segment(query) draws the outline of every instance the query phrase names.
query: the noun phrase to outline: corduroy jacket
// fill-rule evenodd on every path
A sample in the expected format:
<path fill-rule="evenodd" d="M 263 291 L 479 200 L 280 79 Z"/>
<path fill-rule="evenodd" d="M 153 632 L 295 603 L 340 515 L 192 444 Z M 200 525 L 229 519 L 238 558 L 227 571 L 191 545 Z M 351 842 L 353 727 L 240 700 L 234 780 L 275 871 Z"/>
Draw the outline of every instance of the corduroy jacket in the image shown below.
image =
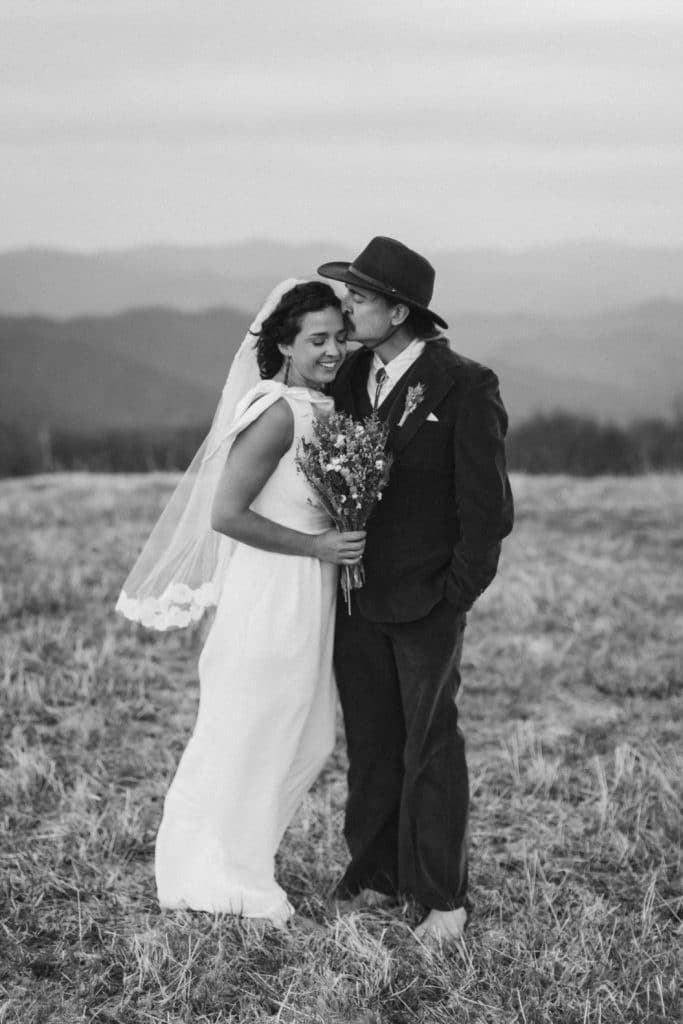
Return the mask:
<path fill-rule="evenodd" d="M 368 620 L 380 622 L 414 621 L 424 616 L 444 597 L 460 612 L 467 611 L 496 575 L 502 540 L 511 531 L 513 523 L 513 501 L 506 469 L 504 442 L 508 422 L 495 374 L 487 368 L 452 351 L 445 338 L 427 341 L 424 351 L 401 378 L 378 409 L 378 415 L 390 425 L 388 448 L 394 454 L 389 482 L 368 523 L 365 556 L 366 584 L 357 594 L 358 606 Z M 337 409 L 361 420 L 371 413 L 367 384 L 372 355 L 362 347 L 348 356 L 331 388 Z M 399 427 L 409 387 L 422 384 L 422 399 Z"/>

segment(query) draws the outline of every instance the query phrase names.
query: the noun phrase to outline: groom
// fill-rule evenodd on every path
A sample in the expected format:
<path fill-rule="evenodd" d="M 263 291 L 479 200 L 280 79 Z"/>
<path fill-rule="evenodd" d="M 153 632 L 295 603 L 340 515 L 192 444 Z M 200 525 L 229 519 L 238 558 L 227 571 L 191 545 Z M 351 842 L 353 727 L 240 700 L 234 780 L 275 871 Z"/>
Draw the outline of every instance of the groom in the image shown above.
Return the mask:
<path fill-rule="evenodd" d="M 505 465 L 504 440 L 508 421 L 493 372 L 451 350 L 440 329 L 448 324 L 430 308 L 435 271 L 425 258 L 394 239 L 376 236 L 353 262 L 325 263 L 317 273 L 345 283 L 349 340 L 362 343 L 343 365 L 332 387 L 337 407 L 361 420 L 374 410 L 390 427 L 388 447 L 394 453 L 389 484 L 367 527 L 365 588 L 353 592 L 352 614 L 339 601 L 336 626 L 335 667 L 344 717 L 349 759 L 348 798 L 344 831 L 352 858 L 337 889 L 337 897 L 355 906 L 374 906 L 408 895 L 426 907 L 426 915 L 416 932 L 426 938 L 458 939 L 466 923 L 468 782 L 465 749 L 456 706 L 466 612 L 495 577 L 502 540 L 512 529 L 513 503 Z"/>

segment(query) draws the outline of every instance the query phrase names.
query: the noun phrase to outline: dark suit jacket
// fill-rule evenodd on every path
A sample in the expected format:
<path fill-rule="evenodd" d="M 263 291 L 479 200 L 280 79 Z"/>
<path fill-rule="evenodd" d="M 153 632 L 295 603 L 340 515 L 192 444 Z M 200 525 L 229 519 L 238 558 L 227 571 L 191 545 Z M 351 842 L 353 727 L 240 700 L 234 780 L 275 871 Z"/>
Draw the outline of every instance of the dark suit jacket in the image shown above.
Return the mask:
<path fill-rule="evenodd" d="M 390 425 L 388 445 L 394 456 L 388 485 L 369 521 L 365 556 L 366 584 L 357 594 L 358 606 L 367 619 L 380 622 L 412 621 L 424 616 L 444 597 L 459 611 L 466 612 L 495 576 L 502 540 L 513 528 L 513 502 L 505 464 L 504 440 L 508 419 L 499 393 L 497 377 L 491 370 L 453 352 L 445 339 L 427 342 L 424 351 L 403 376 L 377 411 Z M 360 420 L 371 413 L 367 384 L 372 355 L 362 348 L 348 356 L 331 388 L 337 408 Z M 424 384 L 424 398 L 399 428 L 409 385 Z M 437 421 L 427 419 L 431 412 Z"/>

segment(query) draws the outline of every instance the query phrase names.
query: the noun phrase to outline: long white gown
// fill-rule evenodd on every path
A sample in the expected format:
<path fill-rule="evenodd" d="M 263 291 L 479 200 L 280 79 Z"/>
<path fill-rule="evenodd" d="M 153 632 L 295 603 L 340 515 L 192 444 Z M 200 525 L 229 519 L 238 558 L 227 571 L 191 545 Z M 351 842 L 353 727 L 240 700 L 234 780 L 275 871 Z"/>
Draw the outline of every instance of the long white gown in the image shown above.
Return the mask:
<path fill-rule="evenodd" d="M 200 699 L 196 724 L 167 795 L 156 845 L 155 868 L 159 905 L 266 918 L 282 924 L 294 911 L 274 877 L 274 855 L 299 803 L 319 773 L 334 745 L 335 693 L 332 666 L 333 631 L 337 583 L 337 566 L 311 558 L 272 553 L 237 543 L 229 562 L 214 620 L 199 660 Z M 310 437 L 313 419 L 332 412 L 332 400 L 303 388 L 290 388 L 267 380 L 253 390 L 257 400 L 238 423 L 237 432 L 280 397 L 288 401 L 294 417 L 294 440 L 251 507 L 261 515 L 302 532 L 320 533 L 332 525 L 293 461 L 300 437 Z"/>

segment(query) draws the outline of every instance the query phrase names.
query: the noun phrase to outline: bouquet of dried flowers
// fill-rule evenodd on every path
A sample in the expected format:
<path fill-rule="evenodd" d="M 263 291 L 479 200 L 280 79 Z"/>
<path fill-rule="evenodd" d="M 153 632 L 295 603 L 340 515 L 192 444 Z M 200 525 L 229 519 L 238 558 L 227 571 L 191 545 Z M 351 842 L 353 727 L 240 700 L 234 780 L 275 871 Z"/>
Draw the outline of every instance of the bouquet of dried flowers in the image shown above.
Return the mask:
<path fill-rule="evenodd" d="M 314 422 L 312 440 L 301 439 L 296 456 L 296 464 L 316 494 L 320 504 L 330 516 L 339 531 L 360 530 L 364 528 L 387 483 L 392 456 L 386 451 L 388 428 L 375 414 L 360 422 L 343 413 L 335 412 L 327 419 L 319 419 Z M 345 566 L 340 581 L 349 613 L 351 612 L 350 597 L 351 590 L 362 587 L 365 580 L 364 568 L 361 561 L 351 566 Z"/>

